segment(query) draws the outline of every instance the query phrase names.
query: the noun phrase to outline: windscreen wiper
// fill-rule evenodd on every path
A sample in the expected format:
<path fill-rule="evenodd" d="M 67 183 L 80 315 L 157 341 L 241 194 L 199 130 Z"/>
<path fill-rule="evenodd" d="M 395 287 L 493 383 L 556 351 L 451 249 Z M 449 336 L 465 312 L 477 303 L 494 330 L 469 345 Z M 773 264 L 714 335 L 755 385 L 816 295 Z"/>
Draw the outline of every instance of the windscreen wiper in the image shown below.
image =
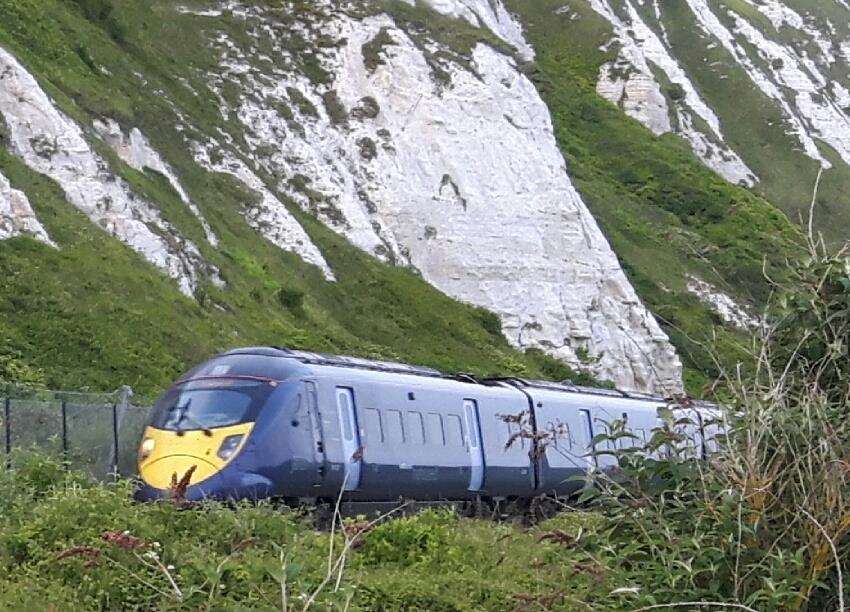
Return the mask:
<path fill-rule="evenodd" d="M 204 426 L 200 423 L 191 417 L 186 416 L 185 411 L 178 420 L 177 424 L 181 423 L 182 421 L 186 421 L 196 429 L 200 430 L 208 437 L 212 437 L 213 433 L 211 429 Z M 183 430 L 178 428 L 177 431 L 178 435 L 182 435 L 188 430 Z"/>
<path fill-rule="evenodd" d="M 200 429 L 208 437 L 212 437 L 213 434 L 210 428 L 205 427 L 187 414 L 192 401 L 190 397 L 183 406 L 181 406 L 176 404 L 170 408 L 169 411 L 180 410 L 180 413 L 174 425 L 175 430 L 178 436 L 184 436 L 186 430 L 180 429 L 180 424 L 185 420 L 195 425 L 197 429 Z"/>

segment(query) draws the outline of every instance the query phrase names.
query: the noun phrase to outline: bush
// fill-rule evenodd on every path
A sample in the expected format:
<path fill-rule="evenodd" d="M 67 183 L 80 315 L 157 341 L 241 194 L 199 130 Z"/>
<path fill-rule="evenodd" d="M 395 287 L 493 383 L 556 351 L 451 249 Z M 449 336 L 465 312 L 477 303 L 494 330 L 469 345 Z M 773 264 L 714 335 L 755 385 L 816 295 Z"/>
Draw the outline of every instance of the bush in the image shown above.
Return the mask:
<path fill-rule="evenodd" d="M 44 372 L 25 363 L 20 352 L 11 350 L 7 347 L 0 346 L 0 391 L 7 387 L 14 385 L 18 385 L 33 388 L 43 388 L 45 380 Z"/>
<path fill-rule="evenodd" d="M 372 564 L 396 563 L 406 566 L 427 562 L 438 558 L 442 562 L 448 561 L 442 553 L 448 540 L 448 526 L 457 519 L 455 515 L 447 512 L 425 511 L 418 515 L 385 522 L 370 532 L 364 537 L 363 555 L 366 562 Z"/>
<path fill-rule="evenodd" d="M 601 477 L 584 494 L 617 528 L 609 533 L 612 541 L 598 542 L 618 550 L 624 566 L 639 574 L 642 584 L 633 604 L 650 605 L 660 602 L 710 601 L 759 609 L 823 610 L 841 608 L 844 586 L 843 574 L 850 566 L 850 439 L 847 343 L 850 338 L 850 260 L 845 249 L 832 253 L 820 242 L 810 241 L 809 248 L 791 267 L 792 283 L 778 288 L 767 319 L 749 351 L 751 362 L 733 373 L 725 373 L 715 390 L 724 405 L 718 417 L 727 431 L 708 466 L 684 451 L 688 441 L 680 430 L 686 423 L 669 416 L 645 448 L 618 450 L 619 471 Z M 620 427 L 611 437 L 626 436 Z"/>
<path fill-rule="evenodd" d="M 494 313 L 483 308 L 476 308 L 476 312 L 481 322 L 482 327 L 491 335 L 495 337 L 503 337 L 502 324 L 500 318 Z"/>
<path fill-rule="evenodd" d="M 11 135 L 7 124 L 4 117 L 0 115 L 0 147 L 7 147 L 9 143 L 10 135 Z"/>
<path fill-rule="evenodd" d="M 126 40 L 127 28 L 115 15 L 114 6 L 110 0 L 70 0 L 79 7 L 86 19 L 104 29 L 110 36 L 114 40 L 120 44 Z"/>
<path fill-rule="evenodd" d="M 75 46 L 75 51 L 79 57 L 83 62 L 93 73 L 98 74 L 99 70 L 92 56 L 88 49 L 84 44 L 80 43 Z"/>
<path fill-rule="evenodd" d="M 678 102 L 684 100 L 686 96 L 686 93 L 683 87 L 680 84 L 676 83 L 670 86 L 667 90 L 668 95 L 673 102 Z"/>
<path fill-rule="evenodd" d="M 303 315 L 304 293 L 298 290 L 285 288 L 281 288 L 276 291 L 276 296 L 278 301 L 283 307 L 292 312 Z"/>

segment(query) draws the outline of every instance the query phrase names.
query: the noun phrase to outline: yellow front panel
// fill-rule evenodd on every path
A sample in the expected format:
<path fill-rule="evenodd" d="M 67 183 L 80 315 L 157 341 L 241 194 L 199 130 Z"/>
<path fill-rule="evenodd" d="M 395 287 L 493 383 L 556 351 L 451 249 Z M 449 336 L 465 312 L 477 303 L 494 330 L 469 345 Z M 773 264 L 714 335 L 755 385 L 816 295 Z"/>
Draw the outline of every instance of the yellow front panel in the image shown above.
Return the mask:
<path fill-rule="evenodd" d="M 211 436 L 206 435 L 203 431 L 185 431 L 180 436 L 176 432 L 148 427 L 145 432 L 143 441 L 152 440 L 154 446 L 150 454 L 139 462 L 139 471 L 142 478 L 146 483 L 159 489 L 167 489 L 171 486 L 174 476 L 178 481 L 195 465 L 195 469 L 189 484 L 196 484 L 216 474 L 240 452 L 253 427 L 253 422 L 210 430 Z M 217 452 L 226 437 L 240 434 L 244 436 L 235 452 L 226 461 L 218 457 Z"/>

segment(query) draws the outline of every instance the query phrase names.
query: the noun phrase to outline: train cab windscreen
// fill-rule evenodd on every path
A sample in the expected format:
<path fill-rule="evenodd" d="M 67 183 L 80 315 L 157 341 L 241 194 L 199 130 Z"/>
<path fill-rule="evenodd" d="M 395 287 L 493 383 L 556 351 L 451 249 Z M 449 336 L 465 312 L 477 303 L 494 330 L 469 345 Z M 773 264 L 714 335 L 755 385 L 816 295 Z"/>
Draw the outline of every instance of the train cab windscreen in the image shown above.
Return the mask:
<path fill-rule="evenodd" d="M 154 408 L 150 425 L 156 429 L 172 431 L 207 430 L 253 421 L 275 387 L 271 383 L 264 381 L 249 381 L 238 379 L 216 379 L 191 381 L 175 386 L 159 400 Z"/>

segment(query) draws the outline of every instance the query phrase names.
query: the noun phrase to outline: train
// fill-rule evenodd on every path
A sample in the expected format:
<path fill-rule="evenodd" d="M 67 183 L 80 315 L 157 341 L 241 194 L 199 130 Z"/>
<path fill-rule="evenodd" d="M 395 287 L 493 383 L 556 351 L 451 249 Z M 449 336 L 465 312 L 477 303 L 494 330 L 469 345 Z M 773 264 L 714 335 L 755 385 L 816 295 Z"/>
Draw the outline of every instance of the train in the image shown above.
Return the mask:
<path fill-rule="evenodd" d="M 482 379 L 469 375 L 448 375 L 426 367 L 272 347 L 249 347 L 225 352 L 194 368 L 178 380 L 155 404 L 139 448 L 139 500 L 156 500 L 172 496 L 176 482 L 182 484 L 181 496 L 187 500 L 280 498 L 305 503 L 341 498 L 351 502 L 383 502 L 402 498 L 425 501 L 529 499 L 543 495 L 569 496 L 595 471 L 613 469 L 617 463 L 615 449 L 627 445 L 643 445 L 662 422 L 659 411 L 669 407 L 669 400 L 644 394 L 509 377 Z M 693 413 L 678 424 L 696 455 L 705 457 L 716 443 L 718 431 L 717 410 L 710 404 L 696 402 L 687 409 Z M 614 422 L 629 435 L 608 435 Z"/>

